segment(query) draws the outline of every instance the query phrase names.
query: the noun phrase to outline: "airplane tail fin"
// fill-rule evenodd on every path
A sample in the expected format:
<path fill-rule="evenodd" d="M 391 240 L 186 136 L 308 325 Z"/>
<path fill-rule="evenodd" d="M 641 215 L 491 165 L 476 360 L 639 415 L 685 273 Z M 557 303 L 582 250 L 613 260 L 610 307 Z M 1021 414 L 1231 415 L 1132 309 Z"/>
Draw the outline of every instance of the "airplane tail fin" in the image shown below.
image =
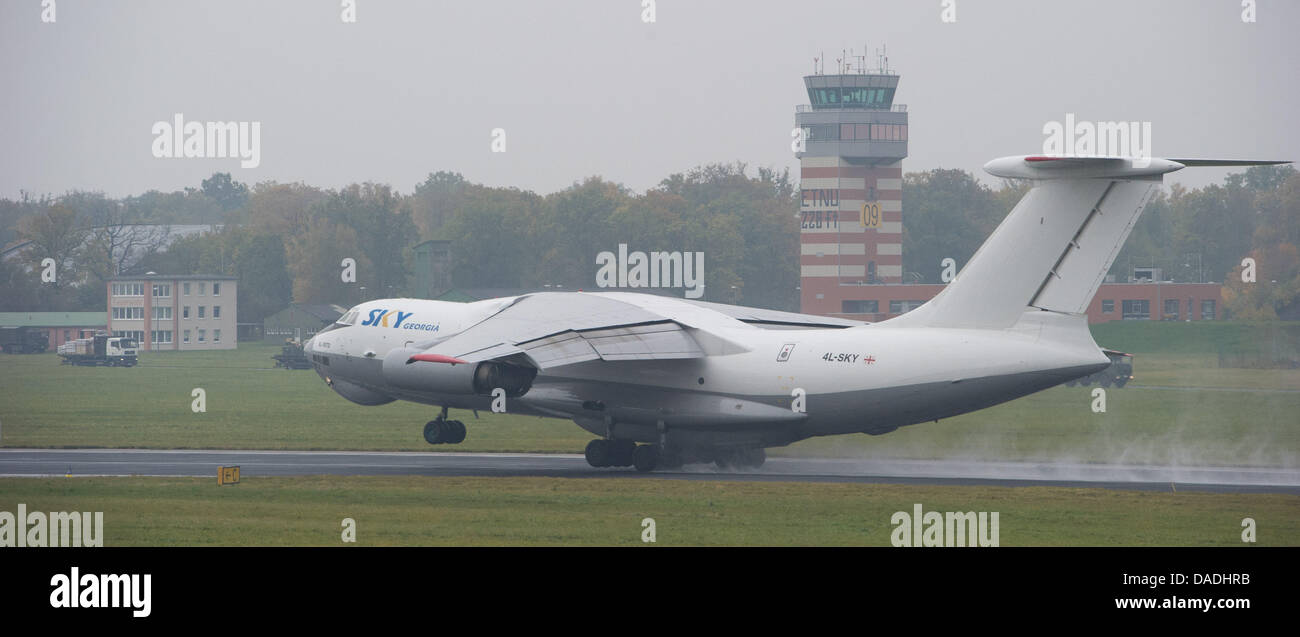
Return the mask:
<path fill-rule="evenodd" d="M 1083 314 L 1138 218 L 1155 193 L 1163 175 L 1188 166 L 1240 166 L 1288 163 L 1273 161 L 1205 160 L 1177 160 L 1146 158 L 1015 156 L 992 160 L 984 168 L 995 176 L 1033 180 L 1033 187 L 1011 211 L 948 286 L 925 305 L 879 325 L 999 329 L 1013 326 L 1026 310 L 1038 309 L 1073 314 Z"/>

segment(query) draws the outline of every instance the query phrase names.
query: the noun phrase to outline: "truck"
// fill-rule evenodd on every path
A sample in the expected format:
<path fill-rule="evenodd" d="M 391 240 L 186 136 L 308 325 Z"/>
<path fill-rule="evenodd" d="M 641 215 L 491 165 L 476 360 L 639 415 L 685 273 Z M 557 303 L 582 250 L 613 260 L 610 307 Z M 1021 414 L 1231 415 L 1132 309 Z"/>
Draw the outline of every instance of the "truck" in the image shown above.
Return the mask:
<path fill-rule="evenodd" d="M 43 353 L 48 349 L 49 341 L 45 331 L 38 328 L 28 327 L 5 327 L 0 329 L 0 350 L 10 354 Z"/>
<path fill-rule="evenodd" d="M 132 337 L 111 337 L 104 333 L 100 333 L 91 338 L 76 339 L 58 346 L 57 353 L 62 359 L 61 363 L 87 366 L 135 366 L 138 361 L 138 342 Z"/>
<path fill-rule="evenodd" d="M 271 356 L 276 361 L 275 365 L 277 368 L 294 369 L 298 370 L 311 368 L 311 363 L 304 352 L 303 346 L 292 339 L 287 339 L 280 354 Z"/>

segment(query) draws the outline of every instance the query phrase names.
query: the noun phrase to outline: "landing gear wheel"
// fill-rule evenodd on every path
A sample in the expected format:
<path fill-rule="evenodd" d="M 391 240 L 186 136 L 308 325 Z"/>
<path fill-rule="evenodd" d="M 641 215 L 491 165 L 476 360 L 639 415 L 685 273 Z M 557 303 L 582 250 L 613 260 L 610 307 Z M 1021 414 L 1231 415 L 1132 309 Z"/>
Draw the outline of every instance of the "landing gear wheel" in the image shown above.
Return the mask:
<path fill-rule="evenodd" d="M 737 464 L 736 459 L 738 454 L 735 450 L 727 449 L 720 449 L 714 452 L 714 463 L 719 471 L 726 471 L 731 469 Z"/>
<path fill-rule="evenodd" d="M 611 460 L 612 452 L 610 443 L 605 440 L 597 439 L 588 443 L 585 450 L 585 456 L 588 463 L 593 467 L 606 467 L 611 466 Z"/>
<path fill-rule="evenodd" d="M 766 455 L 764 448 L 752 448 L 737 451 L 735 455 L 735 464 L 736 468 L 746 470 L 754 470 L 759 468 L 765 463 Z"/>
<path fill-rule="evenodd" d="M 685 464 L 681 455 L 670 448 L 668 449 L 660 448 L 657 468 L 665 470 L 679 470 Z"/>
<path fill-rule="evenodd" d="M 660 455 L 658 446 L 654 445 L 641 445 L 634 448 L 632 460 L 636 470 L 643 473 L 653 471 L 659 464 Z"/>
<path fill-rule="evenodd" d="M 423 435 L 426 441 L 430 444 L 434 445 L 443 444 L 447 442 L 449 431 L 448 433 L 447 421 L 441 420 L 432 420 L 425 424 Z"/>
<path fill-rule="evenodd" d="M 611 452 L 609 460 L 611 466 L 626 467 L 634 464 L 634 455 L 636 447 L 636 442 L 629 440 L 608 441 Z"/>
<path fill-rule="evenodd" d="M 445 441 L 446 444 L 458 444 L 464 441 L 468 432 L 462 421 L 445 421 L 448 431 L 447 439 Z"/>

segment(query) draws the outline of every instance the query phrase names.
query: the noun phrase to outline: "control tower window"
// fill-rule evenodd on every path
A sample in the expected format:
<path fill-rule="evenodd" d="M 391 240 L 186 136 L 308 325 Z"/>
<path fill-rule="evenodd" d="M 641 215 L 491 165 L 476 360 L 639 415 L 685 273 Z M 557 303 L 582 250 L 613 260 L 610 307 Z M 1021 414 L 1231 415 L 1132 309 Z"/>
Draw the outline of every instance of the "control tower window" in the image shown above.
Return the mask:
<path fill-rule="evenodd" d="M 892 104 L 895 88 L 837 87 L 823 88 L 809 89 L 810 100 L 816 106 L 841 105 L 854 107 L 888 109 Z"/>
<path fill-rule="evenodd" d="M 826 124 L 824 125 L 812 125 L 805 128 L 805 140 L 810 141 L 827 141 L 839 139 L 839 132 L 835 124 Z"/>

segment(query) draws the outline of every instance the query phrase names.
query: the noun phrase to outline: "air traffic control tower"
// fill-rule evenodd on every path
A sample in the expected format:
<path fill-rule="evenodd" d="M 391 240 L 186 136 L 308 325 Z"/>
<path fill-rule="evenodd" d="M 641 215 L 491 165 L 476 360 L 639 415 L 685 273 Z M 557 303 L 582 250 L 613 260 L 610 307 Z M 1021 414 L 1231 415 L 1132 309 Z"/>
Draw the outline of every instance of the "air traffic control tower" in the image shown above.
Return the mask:
<path fill-rule="evenodd" d="M 804 78 L 810 104 L 796 106 L 795 121 L 801 130 L 802 148 L 795 152 L 801 163 L 800 240 L 801 312 L 823 315 L 869 315 L 881 313 L 878 296 L 863 286 L 903 283 L 902 254 L 901 161 L 907 156 L 908 122 L 907 106 L 893 103 L 900 76 L 887 69 L 887 58 L 880 56 L 877 70 L 866 70 L 865 56 L 844 56 L 839 62 L 839 74 L 827 75 L 819 68 Z"/>

